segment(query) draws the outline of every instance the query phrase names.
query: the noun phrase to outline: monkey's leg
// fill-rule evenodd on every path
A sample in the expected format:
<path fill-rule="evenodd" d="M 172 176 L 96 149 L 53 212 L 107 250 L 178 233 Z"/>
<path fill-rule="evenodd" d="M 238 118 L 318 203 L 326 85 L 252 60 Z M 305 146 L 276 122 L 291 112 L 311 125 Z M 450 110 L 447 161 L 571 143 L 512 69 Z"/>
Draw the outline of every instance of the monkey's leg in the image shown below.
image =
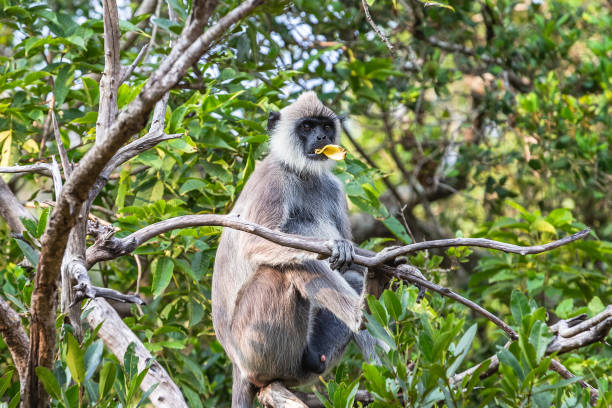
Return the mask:
<path fill-rule="evenodd" d="M 272 381 L 281 380 L 290 384 L 302 378 L 301 359 L 306 344 L 308 319 L 310 309 L 308 300 L 302 297 L 288 278 L 288 273 L 269 267 L 260 267 L 238 293 L 230 327 L 231 332 L 233 360 L 247 379 L 256 386 L 263 386 Z"/>
<path fill-rule="evenodd" d="M 332 313 L 326 309 L 316 309 L 310 319 L 309 338 L 302 359 L 302 367 L 305 371 L 320 374 L 324 372 L 328 367 L 335 365 L 335 363 L 342 355 L 350 339 L 352 334 L 348 327 Z"/>
<path fill-rule="evenodd" d="M 246 377 L 241 373 L 239 368 L 234 363 L 233 368 L 232 400 L 232 408 L 253 408 L 253 401 L 256 391 L 256 387 L 250 383 Z"/>

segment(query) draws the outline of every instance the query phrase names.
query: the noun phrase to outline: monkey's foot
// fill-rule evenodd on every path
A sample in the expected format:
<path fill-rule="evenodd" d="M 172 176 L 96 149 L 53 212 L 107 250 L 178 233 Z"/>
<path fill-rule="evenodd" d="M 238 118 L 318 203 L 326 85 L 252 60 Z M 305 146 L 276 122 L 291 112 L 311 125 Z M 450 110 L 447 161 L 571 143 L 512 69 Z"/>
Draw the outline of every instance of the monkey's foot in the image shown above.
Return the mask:
<path fill-rule="evenodd" d="M 317 374 L 321 374 L 325 371 L 326 367 L 327 358 L 325 354 L 316 352 L 317 351 L 312 350 L 307 346 L 303 353 L 302 360 L 302 368 L 307 372 L 312 372 Z"/>

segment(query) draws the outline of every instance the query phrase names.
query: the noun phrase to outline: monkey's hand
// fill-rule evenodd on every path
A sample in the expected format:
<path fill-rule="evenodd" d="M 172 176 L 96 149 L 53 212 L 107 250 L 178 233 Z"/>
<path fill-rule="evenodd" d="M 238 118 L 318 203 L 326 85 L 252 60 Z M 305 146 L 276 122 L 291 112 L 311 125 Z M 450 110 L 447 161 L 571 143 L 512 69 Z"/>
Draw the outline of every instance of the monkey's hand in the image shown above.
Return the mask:
<path fill-rule="evenodd" d="M 355 253 L 353 245 L 349 240 L 341 239 L 343 240 L 332 240 L 327 242 L 326 244 L 331 251 L 331 255 L 329 258 L 329 262 L 331 269 L 340 271 L 342 273 L 349 269 L 353 261 L 354 255 Z"/>

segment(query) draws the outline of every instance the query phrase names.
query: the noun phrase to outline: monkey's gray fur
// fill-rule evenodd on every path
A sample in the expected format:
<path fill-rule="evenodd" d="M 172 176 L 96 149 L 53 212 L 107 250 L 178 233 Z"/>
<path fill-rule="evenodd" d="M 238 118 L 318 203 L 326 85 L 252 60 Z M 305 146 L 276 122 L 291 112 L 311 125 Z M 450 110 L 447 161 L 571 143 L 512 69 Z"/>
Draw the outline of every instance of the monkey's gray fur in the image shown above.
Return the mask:
<path fill-rule="evenodd" d="M 270 116 L 271 151 L 268 157 L 257 165 L 231 212 L 252 222 L 280 231 L 329 240 L 332 256 L 329 260 L 318 260 L 316 254 L 277 245 L 254 235 L 230 229 L 223 230 L 215 261 L 212 293 L 213 325 L 218 338 L 233 363 L 232 408 L 251 407 L 256 389 L 278 379 L 288 386 L 293 386 L 313 381 L 323 371 L 329 370 L 341 357 L 349 341 L 354 338 L 367 358 L 373 357 L 373 339 L 364 331 L 360 331 L 364 290 L 364 270 L 352 265 L 352 247 L 345 195 L 341 183 L 330 171 L 333 162 L 310 154 L 311 143 L 303 138 L 313 137 L 314 143 L 335 144 L 339 140 L 340 121 L 333 111 L 322 104 L 312 91 L 301 95 L 293 104 Z M 298 129 L 299 121 L 311 119 L 313 124 Z"/>

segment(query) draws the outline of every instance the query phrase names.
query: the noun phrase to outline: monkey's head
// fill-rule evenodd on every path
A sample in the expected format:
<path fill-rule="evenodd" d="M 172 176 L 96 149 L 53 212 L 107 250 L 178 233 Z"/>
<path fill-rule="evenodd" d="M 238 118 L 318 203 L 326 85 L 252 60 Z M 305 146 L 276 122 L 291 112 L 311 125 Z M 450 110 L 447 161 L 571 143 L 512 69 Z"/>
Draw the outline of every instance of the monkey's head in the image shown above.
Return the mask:
<path fill-rule="evenodd" d="M 339 143 L 340 127 L 340 120 L 337 115 L 320 101 L 314 92 L 305 92 L 295 102 L 278 112 L 270 112 L 268 120 L 268 130 L 271 135 L 271 154 L 297 172 L 319 174 L 333 167 L 333 161 L 328 159 L 324 154 L 315 154 L 315 150 L 330 144 L 335 144 Z"/>

